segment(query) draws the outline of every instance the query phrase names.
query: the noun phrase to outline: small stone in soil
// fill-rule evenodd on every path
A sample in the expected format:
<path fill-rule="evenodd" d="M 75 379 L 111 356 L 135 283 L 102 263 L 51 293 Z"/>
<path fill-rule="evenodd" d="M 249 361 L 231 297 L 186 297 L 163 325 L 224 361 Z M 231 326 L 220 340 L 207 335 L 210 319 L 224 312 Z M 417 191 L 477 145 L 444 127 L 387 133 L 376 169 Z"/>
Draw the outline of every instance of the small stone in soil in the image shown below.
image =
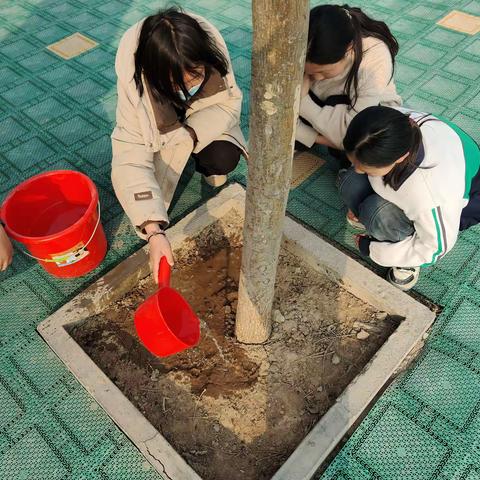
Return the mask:
<path fill-rule="evenodd" d="M 214 431 L 218 433 L 220 430 L 220 429 L 219 425 L 214 425 L 213 427 Z"/>
<path fill-rule="evenodd" d="M 365 330 L 369 332 L 369 333 L 373 332 L 374 333 L 381 333 L 384 327 L 376 321 L 376 317 L 375 319 L 374 317 L 371 323 L 367 323 L 360 321 L 355 321 L 353 324 L 354 329 L 359 330 L 357 331 L 364 330 Z"/>
<path fill-rule="evenodd" d="M 231 307 L 227 305 L 226 307 L 225 305 L 225 312 L 226 314 L 230 314 L 231 312 Z"/>
<path fill-rule="evenodd" d="M 293 320 L 289 320 L 284 323 L 284 329 L 287 331 L 291 331 L 295 329 L 296 329 L 297 324 L 298 323 Z"/>
<path fill-rule="evenodd" d="M 356 336 L 358 340 L 366 340 L 370 335 L 367 331 L 363 330 L 359 331 Z"/>
<path fill-rule="evenodd" d="M 208 451 L 206 450 L 192 450 L 189 452 L 193 455 L 198 456 L 202 456 L 207 455 Z"/>
<path fill-rule="evenodd" d="M 337 365 L 339 364 L 341 360 L 339 356 L 336 354 L 333 355 L 331 360 L 332 364 Z"/>
<path fill-rule="evenodd" d="M 302 334 L 306 336 L 310 334 L 310 329 L 308 325 L 302 324 L 299 328 Z"/>
<path fill-rule="evenodd" d="M 228 293 L 226 296 L 229 301 L 232 302 L 236 300 L 237 300 L 238 296 L 238 292 L 230 292 L 232 293 Z"/>
<path fill-rule="evenodd" d="M 388 315 L 386 312 L 380 312 L 376 313 L 376 318 L 379 320 L 383 321 L 387 319 Z"/>
<path fill-rule="evenodd" d="M 278 308 L 277 310 L 274 310 L 273 315 L 273 320 L 278 323 L 283 323 L 285 320 L 285 318 Z"/>
<path fill-rule="evenodd" d="M 323 386 L 319 386 L 317 389 L 317 392 L 322 392 L 323 390 Z"/>
<path fill-rule="evenodd" d="M 289 351 L 285 353 L 285 360 L 288 362 L 293 362 L 297 360 L 298 359 L 298 355 L 294 352 L 293 351 Z"/>

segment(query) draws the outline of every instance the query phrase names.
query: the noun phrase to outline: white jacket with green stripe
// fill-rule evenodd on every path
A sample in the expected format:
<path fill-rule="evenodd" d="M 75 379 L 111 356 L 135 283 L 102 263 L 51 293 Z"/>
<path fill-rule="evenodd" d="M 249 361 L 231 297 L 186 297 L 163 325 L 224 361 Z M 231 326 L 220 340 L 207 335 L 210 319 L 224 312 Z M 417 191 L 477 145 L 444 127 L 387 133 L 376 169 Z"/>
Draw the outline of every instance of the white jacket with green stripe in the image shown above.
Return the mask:
<path fill-rule="evenodd" d="M 368 177 L 372 187 L 377 194 L 401 208 L 414 224 L 415 232 L 412 236 L 395 243 L 371 241 L 370 246 L 370 256 L 375 263 L 384 266 L 409 267 L 428 266 L 433 264 L 453 248 L 459 234 L 462 211 L 469 201 L 471 192 L 472 181 L 479 171 L 480 165 L 480 150 L 473 140 L 457 126 L 445 120 L 439 120 L 435 117 L 401 108 L 396 109 L 409 114 L 413 119 L 430 118 L 435 119 L 422 124 L 421 129 L 425 154 L 422 163 L 404 182 L 397 191 L 384 184 L 383 177 Z"/>

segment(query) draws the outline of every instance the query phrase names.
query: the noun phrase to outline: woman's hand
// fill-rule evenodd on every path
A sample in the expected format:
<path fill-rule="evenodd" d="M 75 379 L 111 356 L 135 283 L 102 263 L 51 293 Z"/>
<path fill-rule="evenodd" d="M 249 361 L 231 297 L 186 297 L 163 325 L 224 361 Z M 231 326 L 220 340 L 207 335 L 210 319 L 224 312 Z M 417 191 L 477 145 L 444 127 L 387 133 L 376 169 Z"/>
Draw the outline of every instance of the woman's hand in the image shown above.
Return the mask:
<path fill-rule="evenodd" d="M 0 271 L 5 271 L 12 262 L 13 254 L 13 248 L 9 238 L 5 232 L 4 228 L 0 224 Z"/>
<path fill-rule="evenodd" d="M 338 147 L 334 144 L 327 138 L 324 136 L 319 134 L 316 139 L 315 143 L 317 144 L 326 146 L 331 148 L 338 149 Z"/>
<path fill-rule="evenodd" d="M 151 237 L 149 243 L 150 248 L 149 253 L 150 261 L 149 261 L 154 280 L 158 285 L 158 275 L 160 260 L 164 255 L 171 267 L 174 264 L 173 255 L 170 244 L 167 238 L 164 234 L 159 234 Z"/>
<path fill-rule="evenodd" d="M 311 79 L 309 75 L 304 74 L 302 87 L 301 92 L 301 97 L 302 99 L 308 95 L 310 89 L 311 83 Z"/>
<path fill-rule="evenodd" d="M 158 224 L 159 223 L 150 223 L 145 228 L 149 245 L 149 262 L 155 283 L 158 283 L 158 273 L 160 261 L 164 255 L 171 267 L 174 264 L 173 255 L 170 243 L 165 234 Z"/>

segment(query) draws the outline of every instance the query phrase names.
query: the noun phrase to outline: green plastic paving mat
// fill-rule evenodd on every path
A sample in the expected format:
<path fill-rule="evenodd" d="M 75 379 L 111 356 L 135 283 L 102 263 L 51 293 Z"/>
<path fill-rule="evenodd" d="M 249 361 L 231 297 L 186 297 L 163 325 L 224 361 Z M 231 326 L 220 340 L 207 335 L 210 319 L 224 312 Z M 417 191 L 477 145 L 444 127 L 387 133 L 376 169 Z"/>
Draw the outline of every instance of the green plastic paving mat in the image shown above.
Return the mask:
<path fill-rule="evenodd" d="M 112 479 L 139 480 L 160 478 L 40 339 L 35 330 L 39 322 L 94 280 L 141 246 L 114 197 L 110 182 L 110 153 L 109 135 L 114 121 L 116 99 L 113 60 L 120 35 L 134 22 L 165 4 L 143 0 L 2 0 L 0 23 L 0 199 L 21 180 L 46 169 L 69 168 L 81 170 L 91 176 L 99 188 L 103 210 L 103 221 L 110 247 L 106 260 L 98 270 L 82 280 L 60 281 L 46 275 L 34 262 L 17 252 L 12 268 L 0 278 L 0 478 L 30 479 Z M 322 477 L 326 479 L 480 479 L 480 396 L 480 340 L 477 325 L 480 308 L 480 227 L 463 232 L 455 249 L 433 268 L 424 271 L 416 292 L 446 307 L 421 356 L 414 366 L 385 393 Z M 401 50 L 396 71 L 397 84 L 408 106 L 445 115 L 480 141 L 480 38 L 437 27 L 435 22 L 454 9 L 480 16 L 479 0 L 433 0 L 420 3 L 412 0 L 356 1 L 374 16 L 386 19 L 401 42 Z M 345 227 L 344 211 L 335 189 L 335 163 L 330 157 L 329 162 L 290 194 L 288 212 L 334 242 L 354 252 L 351 232 Z M 251 27 L 249 0 L 190 0 L 177 3 L 210 19 L 221 30 L 229 46 L 238 82 L 244 91 L 243 128 L 248 129 Z M 171 217 L 174 222 L 213 194 L 188 165 L 173 203 Z M 98 47 L 70 60 L 62 60 L 44 47 L 78 31 L 98 43 Z M 232 178 L 245 184 L 246 164 L 242 162 Z"/>
<path fill-rule="evenodd" d="M 326 471 L 319 478 L 326 480 L 399 480 L 456 479 L 467 480 L 480 479 L 480 338 L 479 333 L 480 305 L 480 231 L 478 225 L 461 234 L 457 246 L 434 267 L 423 270 L 416 292 L 430 300 L 445 307 L 434 328 L 420 357 L 411 368 L 386 391 Z M 454 121 L 479 142 L 480 138 L 480 38 L 439 27 L 435 23 L 454 9 L 480 16 L 480 1 L 443 1 L 419 2 L 403 0 L 378 1 L 356 2 L 373 15 L 386 20 L 399 40 L 401 48 L 395 75 L 398 87 L 406 105 L 416 109 L 443 115 Z M 352 233 L 345 225 L 343 209 L 334 186 L 335 170 L 326 166 L 290 194 L 289 211 L 330 239 L 353 251 Z"/>
<path fill-rule="evenodd" d="M 38 323 L 143 244 L 135 235 L 115 198 L 110 181 L 110 136 L 115 115 L 116 97 L 114 59 L 119 37 L 131 24 L 163 5 L 146 1 L 62 0 L 2 1 L 0 24 L 0 200 L 19 182 L 41 171 L 62 168 L 81 170 L 92 178 L 99 189 L 102 208 L 102 220 L 109 242 L 108 256 L 99 269 L 81 280 L 58 280 L 46 275 L 37 264 L 17 251 L 12 267 L 0 276 L 0 478 L 20 480 L 74 479 L 151 480 L 161 478 L 77 382 L 36 333 Z M 190 163 L 182 178 L 170 214 L 173 223 L 215 193 L 202 182 Z M 97 47 L 73 59 L 65 60 L 46 50 L 46 46 L 78 31 L 97 42 Z M 223 27 L 233 24 L 239 13 L 224 13 Z"/>

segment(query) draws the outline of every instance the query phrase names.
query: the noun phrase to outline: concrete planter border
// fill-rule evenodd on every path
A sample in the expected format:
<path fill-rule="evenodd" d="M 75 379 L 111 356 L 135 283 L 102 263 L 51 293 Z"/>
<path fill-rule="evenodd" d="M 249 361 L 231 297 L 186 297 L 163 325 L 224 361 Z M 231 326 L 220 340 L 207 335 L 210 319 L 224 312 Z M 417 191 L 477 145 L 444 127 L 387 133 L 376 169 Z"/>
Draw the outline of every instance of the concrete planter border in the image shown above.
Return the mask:
<path fill-rule="evenodd" d="M 327 413 L 323 416 L 271 480 L 309 480 L 342 438 L 424 335 L 434 320 L 436 315 L 427 308 L 390 284 L 292 219 L 287 217 L 284 226 L 285 247 L 315 269 L 325 273 L 357 297 L 379 310 L 403 317 L 403 321 L 357 377 L 351 382 Z M 44 321 L 38 327 L 39 333 L 80 382 L 131 440 L 155 469 L 167 480 L 202 480 L 195 472 L 101 370 L 71 337 L 66 329 L 100 312 L 108 305 L 120 298 L 149 273 L 148 256 L 145 249 L 140 249 Z M 195 236 L 205 228 L 233 210 L 244 216 L 245 191 L 238 185 L 231 185 L 223 190 L 215 197 L 183 219 L 169 230 L 169 236 L 173 249 L 179 248 L 186 239 Z"/>

